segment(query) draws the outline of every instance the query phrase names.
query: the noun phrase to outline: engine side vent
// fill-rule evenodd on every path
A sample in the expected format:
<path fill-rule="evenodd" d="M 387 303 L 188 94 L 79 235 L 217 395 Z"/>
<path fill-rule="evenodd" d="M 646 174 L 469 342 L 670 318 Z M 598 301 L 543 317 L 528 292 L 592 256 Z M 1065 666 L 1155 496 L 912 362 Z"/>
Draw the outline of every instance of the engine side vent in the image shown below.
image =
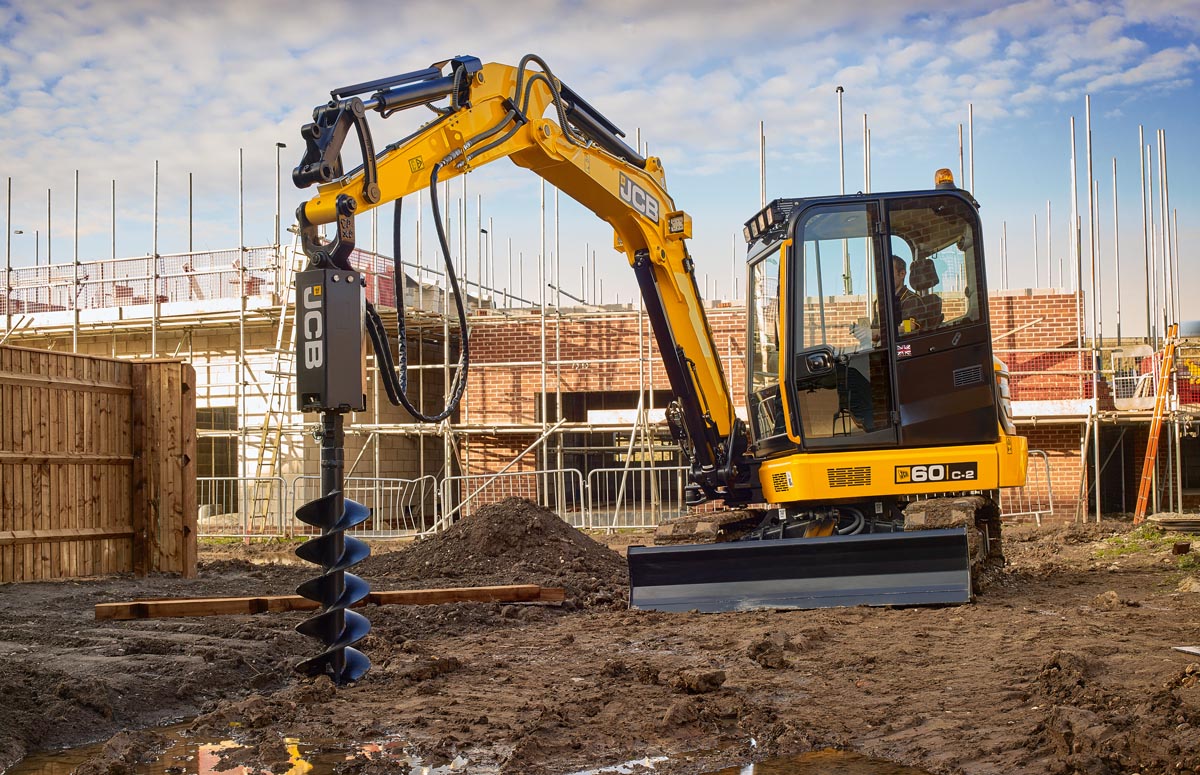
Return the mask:
<path fill-rule="evenodd" d="M 777 493 L 789 491 L 793 486 L 793 480 L 790 472 L 785 471 L 772 474 L 771 480 L 772 486 Z"/>
<path fill-rule="evenodd" d="M 871 470 L 870 466 L 857 467 L 835 468 L 827 469 L 829 486 L 832 488 L 871 485 Z"/>
<path fill-rule="evenodd" d="M 953 385 L 957 388 L 982 383 L 983 381 L 983 370 L 981 365 L 975 365 L 973 366 L 957 369 L 953 373 Z"/>

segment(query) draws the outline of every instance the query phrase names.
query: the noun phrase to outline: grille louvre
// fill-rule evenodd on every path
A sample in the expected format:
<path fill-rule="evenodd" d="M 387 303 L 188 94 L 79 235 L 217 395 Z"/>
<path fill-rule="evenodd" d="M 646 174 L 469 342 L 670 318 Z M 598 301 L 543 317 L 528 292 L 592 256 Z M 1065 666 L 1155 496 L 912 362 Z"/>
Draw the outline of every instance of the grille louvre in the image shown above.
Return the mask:
<path fill-rule="evenodd" d="M 773 489 L 777 492 L 784 492 L 791 489 L 792 485 L 791 477 L 789 472 L 779 472 L 771 475 Z"/>
<path fill-rule="evenodd" d="M 871 469 L 869 465 L 859 467 L 833 468 L 827 469 L 829 488 L 871 485 Z"/>
<path fill-rule="evenodd" d="M 983 371 L 982 366 L 978 365 L 957 369 L 953 373 L 953 381 L 954 387 L 962 387 L 983 382 Z"/>

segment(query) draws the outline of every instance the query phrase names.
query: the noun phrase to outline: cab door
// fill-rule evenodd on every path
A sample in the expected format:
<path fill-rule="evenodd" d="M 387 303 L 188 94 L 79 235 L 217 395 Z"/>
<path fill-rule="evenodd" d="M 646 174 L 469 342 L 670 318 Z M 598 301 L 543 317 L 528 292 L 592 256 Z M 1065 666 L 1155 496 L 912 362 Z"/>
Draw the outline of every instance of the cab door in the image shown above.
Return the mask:
<path fill-rule="evenodd" d="M 781 372 L 789 424 L 789 436 L 809 450 L 895 446 L 898 440 L 890 352 L 893 345 L 887 304 L 880 303 L 889 289 L 883 270 L 886 257 L 880 205 L 875 199 L 812 204 L 795 217 L 792 243 L 784 261 L 786 344 Z"/>
<path fill-rule="evenodd" d="M 959 194 L 941 191 L 884 198 L 888 227 L 888 249 L 898 269 L 887 278 L 891 284 L 896 391 L 901 445 L 908 447 L 994 443 L 998 437 L 998 421 L 981 235 L 977 208 Z"/>

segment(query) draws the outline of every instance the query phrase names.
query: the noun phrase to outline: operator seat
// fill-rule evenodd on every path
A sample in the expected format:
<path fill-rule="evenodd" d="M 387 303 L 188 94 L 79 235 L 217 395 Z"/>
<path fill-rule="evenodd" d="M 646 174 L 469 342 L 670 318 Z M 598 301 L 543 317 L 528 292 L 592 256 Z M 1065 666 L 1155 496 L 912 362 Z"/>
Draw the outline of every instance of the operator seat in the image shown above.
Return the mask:
<path fill-rule="evenodd" d="M 909 284 L 917 295 L 905 301 L 902 312 L 905 318 L 912 317 L 918 322 L 921 331 L 927 331 L 938 327 L 944 322 L 943 303 L 941 297 L 929 290 L 938 285 L 940 281 L 935 263 L 930 258 L 914 258 L 909 269 Z"/>

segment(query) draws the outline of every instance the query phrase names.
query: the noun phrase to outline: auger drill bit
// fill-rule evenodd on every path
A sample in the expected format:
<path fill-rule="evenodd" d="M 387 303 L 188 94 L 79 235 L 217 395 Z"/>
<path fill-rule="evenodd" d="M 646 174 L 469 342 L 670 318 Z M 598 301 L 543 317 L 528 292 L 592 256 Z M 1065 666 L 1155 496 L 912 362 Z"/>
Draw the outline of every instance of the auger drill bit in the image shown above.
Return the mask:
<path fill-rule="evenodd" d="M 298 625 L 297 632 L 320 640 L 326 648 L 323 652 L 298 664 L 295 670 L 311 677 L 327 673 L 337 685 L 357 681 L 370 667 L 370 659 L 352 646 L 368 634 L 370 625 L 366 617 L 347 609 L 366 598 L 369 591 L 367 583 L 346 570 L 369 556 L 371 550 L 363 541 L 345 535 L 345 531 L 365 521 L 370 513 L 366 507 L 343 496 L 343 414 L 336 412 L 325 412 L 322 416 L 321 478 L 323 495 L 297 509 L 296 516 L 300 521 L 320 529 L 322 534 L 297 547 L 296 556 L 322 567 L 323 574 L 300 585 L 296 593 L 321 604 L 321 612 Z"/>

